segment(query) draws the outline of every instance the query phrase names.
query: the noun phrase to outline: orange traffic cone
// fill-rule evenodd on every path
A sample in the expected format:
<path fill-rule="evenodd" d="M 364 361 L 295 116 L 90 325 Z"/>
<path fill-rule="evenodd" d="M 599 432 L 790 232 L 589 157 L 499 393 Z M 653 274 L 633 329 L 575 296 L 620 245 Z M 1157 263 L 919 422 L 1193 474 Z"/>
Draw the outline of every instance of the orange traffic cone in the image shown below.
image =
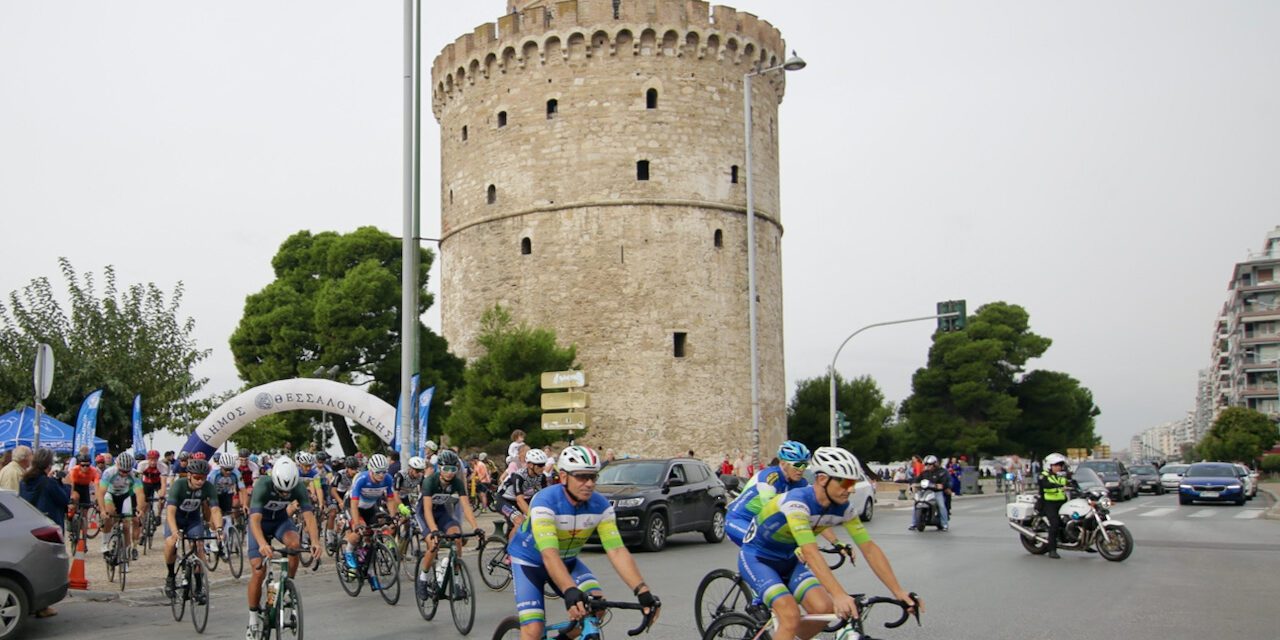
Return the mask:
<path fill-rule="evenodd" d="M 73 589 L 86 590 L 90 587 L 85 574 L 85 558 L 87 551 L 85 539 L 82 535 L 78 540 L 69 574 L 69 588 Z"/>

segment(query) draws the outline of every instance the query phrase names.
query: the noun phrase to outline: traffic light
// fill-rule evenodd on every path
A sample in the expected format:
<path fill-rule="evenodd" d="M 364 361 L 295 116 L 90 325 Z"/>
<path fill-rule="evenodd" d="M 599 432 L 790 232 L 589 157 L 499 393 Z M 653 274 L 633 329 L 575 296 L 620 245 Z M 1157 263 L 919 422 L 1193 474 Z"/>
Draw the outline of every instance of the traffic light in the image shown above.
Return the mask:
<path fill-rule="evenodd" d="M 948 314 L 957 314 L 946 317 L 941 317 L 937 318 L 937 330 L 940 332 L 950 332 L 963 330 L 967 324 L 966 300 L 951 300 L 937 303 L 936 307 L 937 311 L 937 315 L 942 316 Z"/>
<path fill-rule="evenodd" d="M 852 424 L 848 421 L 845 413 L 837 410 L 836 415 L 837 433 L 838 437 L 843 437 L 848 435 L 851 433 L 850 424 Z"/>

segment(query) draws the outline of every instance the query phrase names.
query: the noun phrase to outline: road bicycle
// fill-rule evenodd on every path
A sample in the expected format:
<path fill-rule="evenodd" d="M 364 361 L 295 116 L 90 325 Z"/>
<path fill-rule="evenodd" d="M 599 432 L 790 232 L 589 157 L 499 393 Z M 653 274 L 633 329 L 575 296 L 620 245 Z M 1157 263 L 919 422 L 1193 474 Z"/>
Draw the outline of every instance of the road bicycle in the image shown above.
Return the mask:
<path fill-rule="evenodd" d="M 499 523 L 495 523 L 495 533 L 481 539 L 477 562 L 478 570 L 483 583 L 490 589 L 494 591 L 502 591 L 510 584 L 513 578 L 510 557 L 507 548 L 508 541 L 505 536 L 501 535 L 501 527 Z"/>
<path fill-rule="evenodd" d="M 301 556 L 306 547 L 295 550 L 273 546 L 272 550 L 275 554 L 268 562 L 268 568 L 262 581 L 262 591 L 265 595 L 265 605 L 261 612 L 258 639 L 263 640 L 271 640 L 273 630 L 278 639 L 292 638 L 298 640 L 303 639 L 303 608 L 297 585 L 289 575 L 288 566 L 290 556 Z"/>
<path fill-rule="evenodd" d="M 224 528 L 219 530 L 218 538 L 220 542 L 215 553 L 206 543 L 206 557 L 210 558 L 208 563 L 210 571 L 217 571 L 220 562 L 225 561 L 233 577 L 238 578 L 242 577 L 244 565 L 244 543 L 238 531 L 233 525 L 229 531 Z"/>
<path fill-rule="evenodd" d="M 400 593 L 399 572 L 399 562 L 394 550 L 394 521 L 383 516 L 371 526 L 365 525 L 358 529 L 361 539 L 354 552 L 356 567 L 348 567 L 344 554 L 340 551 L 334 554 L 339 581 L 344 591 L 351 597 L 358 596 L 367 580 L 373 590 L 378 591 L 386 603 L 394 606 L 398 601 Z"/>
<path fill-rule="evenodd" d="M 757 601 L 750 587 L 739 574 L 729 569 L 720 568 L 711 571 L 702 578 L 695 592 L 695 621 L 699 634 L 703 634 L 714 620 L 728 613 L 750 613 L 756 608 L 767 613 L 767 608 Z M 847 560 L 851 560 L 851 554 L 844 552 L 841 547 L 819 548 L 824 553 L 838 556 L 834 563 L 827 563 L 832 572 L 842 566 Z"/>
<path fill-rule="evenodd" d="M 635 602 L 616 602 L 593 598 L 587 601 L 588 615 L 579 621 L 567 621 L 544 626 L 543 640 L 567 637 L 580 628 L 579 640 L 601 640 L 603 636 L 603 628 L 610 618 L 606 611 L 614 609 L 642 611 L 643 619 L 639 626 L 626 632 L 628 636 L 636 636 L 647 631 L 653 623 L 661 606 L 660 600 L 649 613 L 643 615 L 643 607 Z M 492 636 L 493 640 L 520 640 L 520 624 L 518 616 L 512 615 L 505 618 L 501 621 Z"/>
<path fill-rule="evenodd" d="M 90 540 L 96 537 L 100 531 L 98 510 L 93 504 L 77 505 L 71 504 L 72 515 L 68 524 L 68 537 L 71 548 L 75 549 L 80 539 Z"/>
<path fill-rule="evenodd" d="M 920 625 L 919 610 L 915 605 L 918 594 L 910 593 L 911 603 L 881 596 L 869 597 L 863 594 L 852 594 L 859 616 L 851 619 L 841 619 L 834 614 L 807 614 L 800 617 L 804 621 L 821 621 L 829 623 L 822 633 L 826 635 L 835 634 L 840 637 L 862 640 L 876 640 L 865 633 L 864 626 L 873 606 L 879 604 L 892 604 L 900 608 L 902 614 L 897 620 L 885 623 L 885 628 L 898 628 L 913 614 Z M 777 621 L 770 611 L 751 613 L 730 612 L 716 619 L 701 636 L 702 640 L 770 640 L 777 627 Z"/>
<path fill-rule="evenodd" d="M 108 580 L 114 583 L 119 568 L 120 586 L 121 592 L 125 590 L 129 565 L 136 551 L 125 542 L 125 534 L 130 522 L 134 520 L 135 516 L 128 514 L 122 515 L 108 516 L 108 520 L 113 523 L 112 529 L 105 542 L 105 549 L 104 558 Z"/>
<path fill-rule="evenodd" d="M 455 626 L 462 635 L 468 634 L 474 624 L 476 596 L 469 571 L 459 556 L 460 552 L 455 545 L 446 543 L 463 540 L 469 537 L 482 538 L 483 534 L 479 531 L 471 533 L 435 534 L 437 549 L 436 566 L 426 572 L 425 590 L 417 587 L 423 579 L 420 575 L 415 581 L 414 595 L 420 613 L 425 620 L 433 619 L 441 599 L 448 599 Z"/>
<path fill-rule="evenodd" d="M 422 532 L 416 519 L 407 514 L 396 529 L 396 541 L 395 548 L 404 578 L 412 581 L 417 574 L 423 556 L 422 541 Z"/>
<path fill-rule="evenodd" d="M 156 532 L 161 526 L 161 513 L 164 503 L 164 498 L 158 491 L 148 503 L 142 517 L 141 539 L 138 541 L 144 555 L 152 548 Z"/>
<path fill-rule="evenodd" d="M 210 605 L 210 572 L 207 565 L 199 556 L 197 551 L 208 541 L 216 538 L 211 536 L 188 537 L 184 535 L 181 540 L 181 556 L 175 567 L 175 587 L 169 595 L 171 608 L 175 621 L 182 621 L 187 602 L 191 602 L 191 618 L 196 632 L 202 634 L 207 625 Z"/>

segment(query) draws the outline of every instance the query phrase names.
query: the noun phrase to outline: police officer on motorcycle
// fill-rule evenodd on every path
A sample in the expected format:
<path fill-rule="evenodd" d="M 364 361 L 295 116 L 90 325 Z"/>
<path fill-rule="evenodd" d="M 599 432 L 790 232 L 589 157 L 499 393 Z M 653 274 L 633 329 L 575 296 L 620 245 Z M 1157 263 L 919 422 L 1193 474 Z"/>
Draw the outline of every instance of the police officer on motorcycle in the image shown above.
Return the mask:
<path fill-rule="evenodd" d="M 1038 477 L 1039 497 L 1036 507 L 1048 519 L 1048 557 L 1056 559 L 1061 558 L 1057 552 L 1057 542 L 1061 524 L 1059 510 L 1068 498 L 1067 491 L 1070 479 L 1067 469 L 1067 459 L 1062 454 L 1053 453 L 1044 458 L 1044 469 Z"/>

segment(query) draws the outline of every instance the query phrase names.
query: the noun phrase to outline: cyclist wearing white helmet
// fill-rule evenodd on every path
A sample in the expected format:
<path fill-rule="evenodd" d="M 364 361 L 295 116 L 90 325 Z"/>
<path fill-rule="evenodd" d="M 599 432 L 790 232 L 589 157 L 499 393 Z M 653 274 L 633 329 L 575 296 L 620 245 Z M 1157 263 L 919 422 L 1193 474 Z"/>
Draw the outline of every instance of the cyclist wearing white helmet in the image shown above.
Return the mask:
<path fill-rule="evenodd" d="M 395 489 L 401 500 L 399 511 L 402 516 L 408 516 L 414 518 L 419 534 L 425 537 L 427 532 L 425 521 L 422 516 L 418 500 L 421 490 L 421 485 L 427 465 L 426 461 L 420 456 L 413 456 L 408 459 L 406 464 L 395 477 Z"/>
<path fill-rule="evenodd" d="M 229 452 L 217 456 L 218 467 L 211 470 L 207 477 L 207 482 L 213 486 L 217 495 L 217 503 L 223 515 L 222 522 L 222 530 L 224 537 L 229 534 L 233 525 L 231 515 L 237 504 L 247 504 L 246 487 L 236 467 L 237 458 Z M 218 551 L 215 544 L 214 551 Z"/>
<path fill-rule="evenodd" d="M 837 580 L 818 549 L 815 534 L 842 524 L 876 575 L 895 597 L 910 603 L 914 597 L 901 587 L 886 556 L 872 540 L 860 521 L 858 511 L 849 499 L 855 485 L 863 476 L 857 458 L 843 448 L 821 447 L 814 452 L 810 465 L 815 474 L 815 484 L 777 495 L 761 509 L 739 555 L 739 572 L 765 604 L 771 607 L 778 625 L 773 637 L 809 639 L 822 630 L 824 622 L 801 622 L 800 603 L 807 614 L 835 613 L 846 619 L 857 615 L 855 602 Z M 922 601 L 917 598 L 914 606 L 923 608 Z"/>
<path fill-rule="evenodd" d="M 384 454 L 374 454 L 368 458 L 365 471 L 359 474 L 352 483 L 349 494 L 350 527 L 345 537 L 346 543 L 344 550 L 345 560 L 348 567 L 353 569 L 357 566 L 354 551 L 360 537 L 358 530 L 365 525 L 371 525 L 377 520 L 379 504 L 386 504 L 388 514 L 397 514 L 400 502 L 394 488 L 394 479 L 388 474 L 389 460 Z"/>
<path fill-rule="evenodd" d="M 126 516 L 140 514 L 142 505 L 146 504 L 145 491 L 142 484 L 141 474 L 134 470 L 135 461 L 133 455 L 126 451 L 119 454 L 114 464 L 102 471 L 97 489 L 97 493 L 100 512 L 109 517 L 103 519 L 102 530 L 108 533 L 114 528 L 115 516 Z M 131 548 L 130 554 L 136 554 L 136 550 L 132 550 L 133 541 L 138 539 L 138 523 L 136 518 L 130 518 L 126 523 L 126 542 Z M 108 534 L 99 537 L 104 556 L 109 551 L 107 547 Z"/>
<path fill-rule="evenodd" d="M 254 574 L 248 582 L 247 593 L 249 609 L 248 637 L 257 637 L 261 622 L 259 610 L 262 584 L 267 568 L 267 562 L 274 554 L 271 547 L 271 538 L 277 540 L 293 551 L 301 548 L 301 539 L 289 515 L 289 507 L 295 502 L 303 513 L 304 523 L 313 545 L 319 542 L 318 528 L 309 491 L 301 478 L 298 466 L 292 459 L 282 456 L 275 459 L 270 475 L 262 475 L 254 483 L 250 505 L 248 540 L 248 554 Z M 289 576 L 294 577 L 299 561 L 299 555 L 289 556 Z"/>
<path fill-rule="evenodd" d="M 461 471 L 462 460 L 454 451 L 447 449 L 437 455 L 437 473 L 426 477 L 421 482 L 419 507 L 424 517 L 427 534 L 427 545 L 421 565 L 421 570 L 415 585 L 418 600 L 425 600 L 431 595 L 435 587 L 435 576 L 431 568 L 435 558 L 438 542 L 434 536 L 438 533 L 458 534 L 461 530 L 456 511 L 461 507 L 462 517 L 475 533 L 481 531 L 476 520 Z M 457 550 L 460 558 L 464 539 L 457 539 Z"/>
<path fill-rule="evenodd" d="M 1071 481 L 1070 475 L 1067 471 L 1067 458 L 1061 454 L 1053 453 L 1044 458 L 1044 468 L 1038 478 L 1039 497 L 1037 503 L 1037 510 L 1048 518 L 1048 540 L 1046 557 L 1056 559 L 1061 558 L 1056 550 L 1061 521 L 1059 511 L 1067 498 L 1066 490 Z"/>
<path fill-rule="evenodd" d="M 562 450 L 557 460 L 561 485 L 547 487 L 535 494 L 530 504 L 529 516 L 508 546 L 515 580 L 515 602 L 521 626 L 521 640 L 540 640 L 545 627 L 543 586 L 547 584 L 562 595 L 570 618 L 578 621 L 586 615 L 586 599 L 588 595 L 603 596 L 599 582 L 578 555 L 593 532 L 597 533 L 610 562 L 622 580 L 645 609 L 646 619 L 651 625 L 657 618 L 661 603 L 650 591 L 632 556 L 624 545 L 618 530 L 614 510 L 608 499 L 594 491 L 601 467 L 601 460 L 596 452 L 586 446 L 572 445 Z"/>
<path fill-rule="evenodd" d="M 499 509 L 507 524 L 508 539 L 512 538 L 517 530 L 523 523 L 529 513 L 529 502 L 536 493 L 547 486 L 547 479 L 544 472 L 548 459 L 545 453 L 538 449 L 530 449 L 526 455 L 526 467 L 509 475 L 499 491 L 498 499 Z"/>
<path fill-rule="evenodd" d="M 308 452 L 299 452 L 295 461 L 299 471 L 300 482 L 306 488 L 314 507 L 322 504 L 323 494 L 321 490 L 321 473 L 316 464 L 316 459 L 314 455 Z"/>

